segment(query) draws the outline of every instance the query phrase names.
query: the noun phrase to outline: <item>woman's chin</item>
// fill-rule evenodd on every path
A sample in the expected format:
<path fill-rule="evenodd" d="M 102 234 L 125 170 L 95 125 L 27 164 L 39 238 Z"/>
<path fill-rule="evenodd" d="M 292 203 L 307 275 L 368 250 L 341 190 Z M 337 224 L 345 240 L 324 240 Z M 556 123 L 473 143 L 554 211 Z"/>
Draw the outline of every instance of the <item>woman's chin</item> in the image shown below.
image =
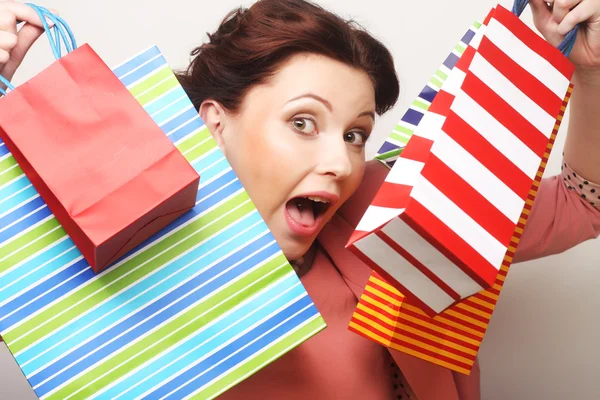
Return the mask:
<path fill-rule="evenodd" d="M 286 258 L 290 261 L 294 261 L 299 259 L 305 255 L 308 251 L 310 247 L 311 246 L 304 246 L 301 248 L 288 248 L 286 249 L 282 248 L 282 250 Z"/>
<path fill-rule="evenodd" d="M 300 243 L 297 241 L 288 239 L 282 243 L 278 240 L 281 249 L 286 258 L 291 261 L 298 260 L 306 254 L 310 248 L 314 240 L 304 240 Z"/>

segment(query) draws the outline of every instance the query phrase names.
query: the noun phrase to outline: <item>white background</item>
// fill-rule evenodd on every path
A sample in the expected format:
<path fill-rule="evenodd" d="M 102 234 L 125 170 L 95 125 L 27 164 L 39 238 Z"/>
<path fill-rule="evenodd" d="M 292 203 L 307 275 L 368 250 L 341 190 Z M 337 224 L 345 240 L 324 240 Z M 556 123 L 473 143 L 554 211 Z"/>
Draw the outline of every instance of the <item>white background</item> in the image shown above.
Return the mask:
<path fill-rule="evenodd" d="M 480 353 L 483 399 L 495 400 L 518 399 L 600 399 L 596 385 L 600 375 L 600 350 L 598 346 L 600 295 L 596 287 L 600 279 L 600 241 L 590 241 L 564 254 L 514 266 L 510 273 Z M 385 43 L 393 53 L 401 81 L 401 97 L 396 107 L 379 120 L 368 148 L 369 155 L 373 154 L 412 100 L 475 19 L 483 19 L 496 0 L 318 0 L 319 4 L 346 17 L 352 17 Z M 158 45 L 173 68 L 186 67 L 190 50 L 206 39 L 205 32 L 214 30 L 228 10 L 240 5 L 250 5 L 252 1 L 228 0 L 44 0 L 43 5 L 57 9 L 70 24 L 80 43 L 89 42 L 109 66 L 115 65 L 153 44 Z M 52 61 L 47 40 L 43 38 L 34 47 L 15 79 L 17 84 L 37 73 Z M 558 173 L 567 124 L 565 119 L 547 174 Z M 527 11 L 523 18 L 530 24 L 531 15 Z M 510 7 L 512 0 L 502 0 L 503 5 Z"/>

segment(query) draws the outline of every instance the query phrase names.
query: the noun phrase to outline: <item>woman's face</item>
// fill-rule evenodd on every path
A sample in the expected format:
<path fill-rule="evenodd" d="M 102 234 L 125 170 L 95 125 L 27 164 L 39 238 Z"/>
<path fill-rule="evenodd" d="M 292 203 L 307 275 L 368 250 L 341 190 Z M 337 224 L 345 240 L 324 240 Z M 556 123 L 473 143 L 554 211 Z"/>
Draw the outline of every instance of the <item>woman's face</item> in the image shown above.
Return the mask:
<path fill-rule="evenodd" d="M 241 110 L 234 115 L 225 112 L 215 103 L 203 105 L 201 114 L 266 223 L 288 259 L 294 260 L 305 254 L 324 225 L 357 188 L 363 176 L 365 163 L 364 145 L 373 128 L 375 112 L 375 98 L 373 84 L 366 73 L 326 57 L 309 54 L 301 54 L 290 58 L 267 84 L 256 86 L 250 90 L 243 100 Z"/>

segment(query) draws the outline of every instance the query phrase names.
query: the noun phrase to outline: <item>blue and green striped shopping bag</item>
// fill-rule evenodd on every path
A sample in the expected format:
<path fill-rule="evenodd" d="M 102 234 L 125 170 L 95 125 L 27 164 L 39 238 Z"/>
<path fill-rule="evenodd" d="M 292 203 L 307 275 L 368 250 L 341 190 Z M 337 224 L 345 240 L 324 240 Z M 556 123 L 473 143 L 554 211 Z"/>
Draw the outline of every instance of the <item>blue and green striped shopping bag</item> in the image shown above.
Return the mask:
<path fill-rule="evenodd" d="M 0 332 L 36 394 L 43 399 L 213 398 L 305 341 L 325 327 L 325 323 L 237 178 L 186 95 L 157 47 L 151 47 L 113 70 L 202 177 L 195 208 L 135 249 L 109 269 L 96 276 L 21 170 L 4 144 L 0 140 Z"/>

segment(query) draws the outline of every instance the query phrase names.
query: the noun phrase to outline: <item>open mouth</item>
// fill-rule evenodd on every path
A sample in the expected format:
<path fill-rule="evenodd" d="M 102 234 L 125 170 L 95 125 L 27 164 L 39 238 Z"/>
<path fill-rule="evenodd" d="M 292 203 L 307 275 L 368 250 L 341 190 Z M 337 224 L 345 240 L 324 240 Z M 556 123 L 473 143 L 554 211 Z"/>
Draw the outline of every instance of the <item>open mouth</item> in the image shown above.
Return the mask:
<path fill-rule="evenodd" d="M 290 216 L 295 222 L 304 227 L 309 228 L 314 227 L 319 222 L 321 218 L 327 211 L 331 205 L 330 200 L 317 196 L 309 196 L 305 197 L 297 197 L 290 200 L 286 203 L 286 208 Z"/>

